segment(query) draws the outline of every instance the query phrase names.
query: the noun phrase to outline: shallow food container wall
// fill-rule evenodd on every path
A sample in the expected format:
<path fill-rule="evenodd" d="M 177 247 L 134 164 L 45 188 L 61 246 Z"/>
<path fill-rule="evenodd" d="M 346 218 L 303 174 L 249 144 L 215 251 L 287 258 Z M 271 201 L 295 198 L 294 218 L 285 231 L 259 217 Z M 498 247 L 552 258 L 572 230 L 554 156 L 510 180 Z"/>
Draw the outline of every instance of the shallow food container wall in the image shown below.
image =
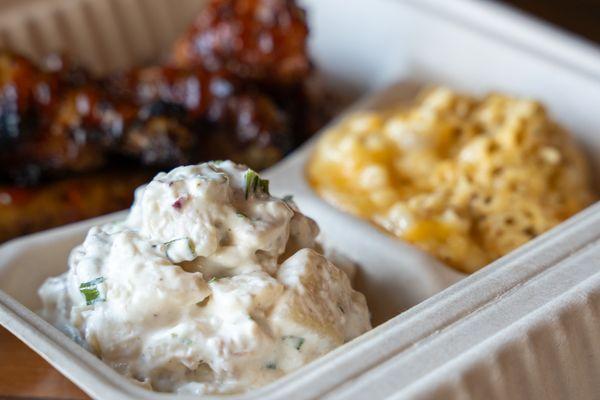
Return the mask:
<path fill-rule="evenodd" d="M 177 0 L 176 5 L 167 0 L 56 0 L 38 2 L 28 7 L 16 7 L 0 14 L 0 48 L 8 48 L 38 59 L 53 51 L 67 54 L 97 74 L 102 74 L 113 71 L 158 61 L 168 50 L 174 41 L 186 28 L 204 4 L 206 0 Z"/>
<path fill-rule="evenodd" d="M 379 0 L 367 3 L 360 0 L 307 0 L 313 55 L 332 85 L 345 85 L 364 94 L 400 81 L 393 93 L 403 100 L 410 99 L 416 85 L 440 83 L 478 94 L 496 90 L 537 98 L 547 105 L 551 113 L 585 145 L 598 169 L 600 165 L 600 114 L 595 110 L 600 102 L 600 57 L 595 51 L 526 20 L 509 21 L 505 10 L 465 0 L 451 2 Z M 327 393 L 334 398 L 371 394 L 374 398 L 392 395 L 417 397 L 428 393 L 450 398 L 478 388 L 470 383 L 458 391 L 454 385 L 465 385 L 461 373 L 481 365 L 481 370 L 466 377 L 476 381 L 488 372 L 511 380 L 505 368 L 522 348 L 518 346 L 502 347 L 495 333 L 507 330 L 509 325 L 528 315 L 521 333 L 537 328 L 529 337 L 541 336 L 555 325 L 537 321 L 527 313 L 545 304 L 549 309 L 546 315 L 559 312 L 549 299 L 584 281 L 593 265 L 574 273 L 572 281 L 563 282 L 568 273 L 551 275 L 546 287 L 538 288 L 526 283 L 558 265 L 560 257 L 567 258 L 577 241 L 593 246 L 594 239 L 581 237 L 585 229 L 567 229 L 572 220 L 507 257 L 365 335 L 266 388 L 241 396 L 247 398 L 288 395 L 297 398 L 317 397 Z M 75 0 L 44 3 L 0 16 L 0 44 L 38 57 L 51 50 L 64 50 L 99 73 L 157 61 L 202 5 L 202 0 L 178 1 L 175 8 L 169 0 Z M 356 285 L 366 293 L 376 324 L 382 323 L 456 282 L 463 277 L 422 252 L 375 229 L 367 223 L 336 210 L 316 197 L 304 180 L 304 167 L 313 141 L 266 173 L 276 194 L 293 194 L 303 211 L 320 222 L 325 243 L 362 264 Z M 39 306 L 37 288 L 46 277 L 65 271 L 67 254 L 94 222 L 86 222 L 13 242 L 1 248 L 0 283 L 0 321 L 91 394 L 101 398 L 165 398 L 160 394 L 150 393 L 135 387 L 15 302 L 35 311 Z M 491 367 L 479 359 L 491 349 L 493 343 L 506 360 Z M 585 320 L 587 334 L 598 334 L 598 312 Z M 599 284 L 595 279 L 580 296 L 597 296 Z M 599 354 L 588 351 L 588 365 L 597 365 Z M 439 374 L 452 363 L 463 362 L 463 368 Z M 543 372 L 539 372 L 539 383 L 552 382 Z M 590 210 L 585 215 L 597 221 L 598 210 Z M 528 249 L 537 249 L 537 258 L 526 257 Z M 555 258 L 543 259 L 544 251 L 554 251 Z M 549 356 L 549 363 L 561 362 L 562 358 Z M 552 277 L 563 278 L 562 284 L 553 284 Z M 532 354 L 547 349 L 527 347 Z M 537 299 L 528 290 L 541 290 Z M 528 307 L 519 307 L 518 300 L 528 303 Z M 587 391 L 598 387 L 588 382 Z M 597 309 L 597 301 L 586 309 Z M 475 350 L 470 359 L 464 355 Z"/>

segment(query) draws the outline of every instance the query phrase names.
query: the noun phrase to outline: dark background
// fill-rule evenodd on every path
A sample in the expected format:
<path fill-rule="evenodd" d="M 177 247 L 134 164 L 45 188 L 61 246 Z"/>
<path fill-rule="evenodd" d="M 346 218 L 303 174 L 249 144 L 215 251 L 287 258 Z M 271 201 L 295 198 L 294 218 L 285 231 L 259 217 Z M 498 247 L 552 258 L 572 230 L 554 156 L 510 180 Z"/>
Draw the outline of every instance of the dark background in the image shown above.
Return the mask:
<path fill-rule="evenodd" d="M 495 1 L 511 5 L 517 8 L 530 13 L 548 22 L 558 25 L 567 30 L 600 44 L 600 0 L 479 0 L 482 1 Z M 52 0 L 0 0 L 0 8 L 9 8 L 27 5 L 36 2 L 54 1 Z M 368 0 L 364 2 L 368 5 Z"/>
<path fill-rule="evenodd" d="M 600 45 L 600 0 L 497 0 L 501 3 L 511 5 L 523 11 L 528 12 L 548 22 L 552 23 L 594 42 Z"/>
<path fill-rule="evenodd" d="M 567 30 L 600 44 L 600 0 L 479 0 L 482 1 L 495 1 L 511 5 L 517 8 L 535 15 L 544 20 L 558 25 Z M 5 8 L 21 6 L 36 2 L 53 1 L 51 0 L 0 0 L 0 8 Z M 368 5 L 368 0 L 364 2 Z"/>

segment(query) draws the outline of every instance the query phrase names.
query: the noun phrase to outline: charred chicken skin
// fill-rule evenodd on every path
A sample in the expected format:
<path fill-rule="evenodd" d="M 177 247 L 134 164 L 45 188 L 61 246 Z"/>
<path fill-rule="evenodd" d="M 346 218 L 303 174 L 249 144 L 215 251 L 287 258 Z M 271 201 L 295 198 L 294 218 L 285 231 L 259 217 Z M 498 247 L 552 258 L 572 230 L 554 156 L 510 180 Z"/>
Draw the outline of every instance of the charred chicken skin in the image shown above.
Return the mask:
<path fill-rule="evenodd" d="M 310 101 L 306 88 L 312 70 L 306 44 L 308 33 L 304 12 L 291 0 L 211 0 L 189 28 L 175 44 L 166 65 L 138 68 L 98 79 L 60 57 L 50 56 L 39 65 L 11 52 L 0 52 L 0 215 L 13 216 L 0 219 L 0 241 L 18 235 L 115 210 L 128 206 L 133 188 L 146 177 L 160 169 L 212 159 L 231 159 L 260 169 L 271 165 L 300 143 L 325 120 Z M 112 191 L 109 177 L 119 180 Z M 125 174 L 106 171 L 129 171 Z M 38 211 L 29 215 L 33 206 Z M 49 206 L 39 207 L 45 201 Z"/>
<path fill-rule="evenodd" d="M 172 64 L 179 67 L 203 66 L 208 71 L 226 71 L 240 78 L 277 86 L 298 84 L 309 74 L 311 65 L 307 49 L 308 30 L 304 11 L 292 0 L 211 0 L 186 33 L 175 43 L 171 58 Z"/>

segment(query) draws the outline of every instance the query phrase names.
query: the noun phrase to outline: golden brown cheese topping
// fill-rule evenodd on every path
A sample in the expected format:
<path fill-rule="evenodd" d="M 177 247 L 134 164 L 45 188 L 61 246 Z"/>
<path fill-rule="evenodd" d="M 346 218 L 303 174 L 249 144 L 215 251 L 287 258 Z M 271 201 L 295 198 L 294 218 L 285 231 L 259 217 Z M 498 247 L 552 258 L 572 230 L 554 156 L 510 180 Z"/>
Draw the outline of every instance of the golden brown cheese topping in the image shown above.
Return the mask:
<path fill-rule="evenodd" d="M 592 203 L 597 198 L 591 184 L 589 168 L 583 155 L 567 132 L 552 120 L 540 103 L 496 94 L 479 99 L 456 93 L 446 88 L 435 88 L 426 92 L 415 106 L 377 111 L 365 111 L 352 114 L 334 126 L 322 137 L 308 166 L 308 176 L 312 185 L 323 198 L 346 211 L 369 220 L 398 237 L 408 241 L 429 252 L 447 264 L 466 272 L 473 272 L 554 226 Z"/>

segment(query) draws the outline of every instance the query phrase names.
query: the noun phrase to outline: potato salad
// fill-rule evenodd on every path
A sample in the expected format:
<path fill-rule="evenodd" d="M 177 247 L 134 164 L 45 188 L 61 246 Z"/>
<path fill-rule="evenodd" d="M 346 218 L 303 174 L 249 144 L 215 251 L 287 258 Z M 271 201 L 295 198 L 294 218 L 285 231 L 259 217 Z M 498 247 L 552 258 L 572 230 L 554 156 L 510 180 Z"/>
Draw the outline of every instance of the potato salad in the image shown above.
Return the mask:
<path fill-rule="evenodd" d="M 465 272 L 473 272 L 554 226 L 592 203 L 597 197 L 590 180 L 590 171 L 583 154 L 566 131 L 550 118 L 543 106 L 536 101 L 495 94 L 479 99 L 439 87 L 425 92 L 417 103 L 411 106 L 353 113 L 327 131 L 320 141 L 308 167 L 308 176 L 313 186 L 322 197 L 344 210 L 367 219 L 393 234 L 431 253 L 447 264 Z"/>
<path fill-rule="evenodd" d="M 158 175 L 146 186 L 137 190 L 135 202 L 126 220 L 91 228 L 82 244 L 71 252 L 67 273 L 48 279 L 39 290 L 43 305 L 42 315 L 118 371 L 157 391 L 200 394 L 241 392 L 269 383 L 371 329 L 365 296 L 352 289 L 348 276 L 322 255 L 316 240 L 318 228 L 315 222 L 301 213 L 290 198 L 281 199 L 269 195 L 269 182 L 248 168 L 226 161 L 181 167 Z"/>

